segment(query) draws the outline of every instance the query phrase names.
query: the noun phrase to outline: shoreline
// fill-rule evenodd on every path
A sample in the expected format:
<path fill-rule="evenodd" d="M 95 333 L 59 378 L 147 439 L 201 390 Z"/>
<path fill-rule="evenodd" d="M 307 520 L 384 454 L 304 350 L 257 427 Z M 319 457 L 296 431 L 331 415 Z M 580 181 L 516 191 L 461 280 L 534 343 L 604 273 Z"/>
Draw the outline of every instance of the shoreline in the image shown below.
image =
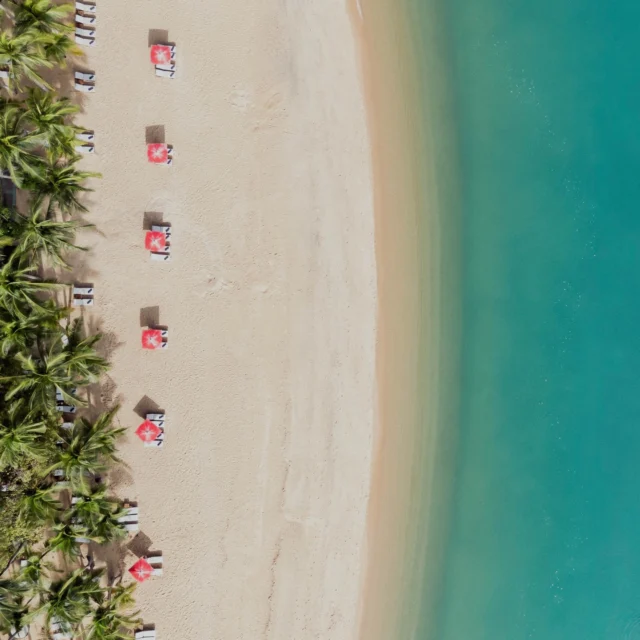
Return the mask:
<path fill-rule="evenodd" d="M 458 335 L 458 256 L 456 158 L 444 53 L 434 4 L 417 10 L 407 1 L 401 6 L 388 0 L 371 0 L 359 22 L 362 66 L 366 84 L 369 126 L 373 143 L 378 294 L 378 335 L 376 365 L 378 396 L 377 431 L 367 532 L 367 565 L 360 611 L 360 636 L 362 640 L 421 637 L 436 601 L 440 583 L 440 552 L 445 544 L 456 448 Z M 423 8 L 428 15 L 417 15 Z"/>

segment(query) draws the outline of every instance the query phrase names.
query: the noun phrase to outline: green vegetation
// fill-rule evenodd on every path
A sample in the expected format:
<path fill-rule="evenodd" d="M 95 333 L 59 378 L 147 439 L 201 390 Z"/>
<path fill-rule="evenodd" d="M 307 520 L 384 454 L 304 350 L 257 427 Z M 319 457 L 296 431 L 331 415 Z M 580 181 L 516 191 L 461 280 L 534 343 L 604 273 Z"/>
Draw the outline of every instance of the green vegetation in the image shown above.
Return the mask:
<path fill-rule="evenodd" d="M 82 320 L 70 318 L 70 311 L 64 304 L 64 286 L 42 274 L 70 268 L 68 260 L 76 252 L 85 250 L 74 242 L 77 229 L 87 226 L 73 216 L 87 211 L 82 202 L 86 180 L 97 175 L 78 170 L 75 150 L 77 129 L 71 120 L 79 109 L 69 100 L 55 94 L 46 71 L 64 66 L 66 56 L 78 53 L 69 36 L 72 5 L 54 3 L 49 0 L 20 0 L 5 3 L 3 12 L 13 27 L 0 33 L 0 66 L 9 76 L 0 92 L 0 168 L 3 184 L 11 180 L 24 196 L 20 210 L 0 205 L 0 633 L 12 640 L 29 627 L 42 627 L 45 635 L 56 633 L 93 640 L 122 640 L 132 637 L 132 630 L 139 622 L 133 607 L 133 588 L 120 585 L 89 562 L 86 545 L 111 543 L 126 537 L 120 503 L 111 497 L 102 477 L 117 460 L 116 445 L 125 430 L 115 425 L 117 408 L 98 415 L 88 404 L 86 386 L 97 384 L 109 365 L 96 349 L 101 335 L 87 335 Z M 57 399 L 69 406 L 87 409 L 73 423 L 63 422 Z"/>

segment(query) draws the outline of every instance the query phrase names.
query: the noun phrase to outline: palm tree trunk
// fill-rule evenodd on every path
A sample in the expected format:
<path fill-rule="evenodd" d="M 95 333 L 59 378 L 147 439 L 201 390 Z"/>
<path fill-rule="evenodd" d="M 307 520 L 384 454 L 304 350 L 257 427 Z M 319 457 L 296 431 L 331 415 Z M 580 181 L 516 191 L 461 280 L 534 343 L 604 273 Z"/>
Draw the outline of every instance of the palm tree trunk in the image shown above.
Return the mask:
<path fill-rule="evenodd" d="M 6 565 L 0 573 L 1 577 L 9 568 L 13 563 L 21 551 L 25 544 L 24 540 L 20 544 L 14 553 L 11 557 Z"/>

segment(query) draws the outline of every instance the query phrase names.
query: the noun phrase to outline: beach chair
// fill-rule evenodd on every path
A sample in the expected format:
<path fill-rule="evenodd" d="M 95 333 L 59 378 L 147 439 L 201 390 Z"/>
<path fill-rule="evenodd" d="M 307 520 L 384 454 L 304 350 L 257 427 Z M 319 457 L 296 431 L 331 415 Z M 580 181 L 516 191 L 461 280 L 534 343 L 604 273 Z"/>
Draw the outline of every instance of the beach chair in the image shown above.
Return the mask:
<path fill-rule="evenodd" d="M 96 31 L 93 29 L 89 29 L 77 26 L 75 31 L 76 35 L 90 39 L 95 39 Z"/>
<path fill-rule="evenodd" d="M 79 0 L 76 0 L 75 5 L 76 9 L 85 13 L 96 13 L 96 5 L 83 2 Z"/>
<path fill-rule="evenodd" d="M 174 79 L 176 73 L 175 69 L 169 69 L 161 68 L 160 66 L 156 66 L 155 71 L 155 76 L 159 77 Z"/>
<path fill-rule="evenodd" d="M 163 253 L 151 252 L 150 254 L 151 260 L 156 261 L 169 261 L 171 256 L 167 253 Z"/>
<path fill-rule="evenodd" d="M 94 295 L 94 287 L 80 287 L 74 286 L 73 289 L 73 294 L 74 296 L 79 295 L 83 295 L 90 296 Z"/>
<path fill-rule="evenodd" d="M 64 470 L 60 469 L 55 469 L 52 473 L 53 476 L 57 478 L 64 478 L 65 476 Z"/>
<path fill-rule="evenodd" d="M 72 302 L 73 306 L 93 306 L 94 304 L 94 299 L 92 298 L 74 298 Z"/>
<path fill-rule="evenodd" d="M 9 71 L 5 69 L 0 69 L 0 78 L 7 79 L 9 78 Z"/>
<path fill-rule="evenodd" d="M 77 407 L 69 405 L 62 404 L 58 404 L 56 407 L 57 411 L 64 413 L 67 413 L 72 414 L 76 413 Z"/>
<path fill-rule="evenodd" d="M 95 46 L 96 42 L 95 38 L 87 38 L 76 33 L 75 38 L 76 45 L 77 44 L 83 46 L 91 47 Z"/>
<path fill-rule="evenodd" d="M 91 25 L 95 24 L 97 19 L 96 15 L 84 15 L 78 12 L 76 12 L 75 18 L 75 22 L 80 24 L 87 25 Z"/>
<path fill-rule="evenodd" d="M 139 531 L 140 529 L 138 522 L 134 523 L 124 524 L 124 527 L 123 527 L 125 531 L 134 533 Z"/>
<path fill-rule="evenodd" d="M 93 142 L 95 137 L 95 135 L 93 131 L 83 131 L 85 132 L 78 133 L 76 134 L 76 138 L 82 141 L 87 142 Z"/>
<path fill-rule="evenodd" d="M 74 427 L 74 423 L 72 422 L 63 422 L 61 426 L 61 428 L 66 429 L 71 429 Z"/>
<path fill-rule="evenodd" d="M 163 447 L 164 441 L 164 428 L 163 430 L 154 441 L 150 442 L 145 442 L 143 446 L 145 447 L 154 448 L 159 448 Z"/>
<path fill-rule="evenodd" d="M 135 640 L 155 640 L 156 636 L 156 632 L 154 628 L 153 630 L 141 630 L 135 632 Z"/>
<path fill-rule="evenodd" d="M 167 240 L 169 240 L 171 235 L 172 227 L 169 225 L 152 225 L 151 230 L 155 232 L 159 232 L 165 234 Z"/>
<path fill-rule="evenodd" d="M 80 82 L 76 80 L 75 83 L 75 90 L 81 92 L 94 92 L 95 90 L 95 84 L 87 84 Z"/>
<path fill-rule="evenodd" d="M 81 145 L 76 145 L 74 149 L 75 149 L 76 153 L 85 154 L 90 154 L 95 152 L 95 148 L 93 144 L 85 144 Z"/>
<path fill-rule="evenodd" d="M 87 72 L 75 71 L 74 74 L 74 79 L 79 80 L 87 82 L 95 82 L 95 73 Z"/>

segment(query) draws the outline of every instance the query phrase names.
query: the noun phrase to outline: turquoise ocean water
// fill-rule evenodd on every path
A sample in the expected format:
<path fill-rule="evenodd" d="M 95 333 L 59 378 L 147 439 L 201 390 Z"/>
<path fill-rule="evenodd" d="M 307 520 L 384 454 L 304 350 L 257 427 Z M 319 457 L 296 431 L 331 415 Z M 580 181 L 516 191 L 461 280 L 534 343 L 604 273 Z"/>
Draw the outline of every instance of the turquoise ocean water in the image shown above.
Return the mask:
<path fill-rule="evenodd" d="M 634 0 L 409 0 L 417 33 L 435 38 L 447 75 L 451 101 L 446 132 L 457 172 L 457 211 L 440 211 L 445 228 L 449 213 L 458 237 L 459 254 L 442 268 L 460 269 L 451 280 L 462 312 L 457 382 L 460 400 L 454 425 L 457 443 L 450 474 L 452 498 L 435 513 L 446 539 L 427 564 L 424 613 L 414 638 L 434 640 L 640 640 L 640 2 Z M 417 56 L 434 50 L 416 46 Z"/>

